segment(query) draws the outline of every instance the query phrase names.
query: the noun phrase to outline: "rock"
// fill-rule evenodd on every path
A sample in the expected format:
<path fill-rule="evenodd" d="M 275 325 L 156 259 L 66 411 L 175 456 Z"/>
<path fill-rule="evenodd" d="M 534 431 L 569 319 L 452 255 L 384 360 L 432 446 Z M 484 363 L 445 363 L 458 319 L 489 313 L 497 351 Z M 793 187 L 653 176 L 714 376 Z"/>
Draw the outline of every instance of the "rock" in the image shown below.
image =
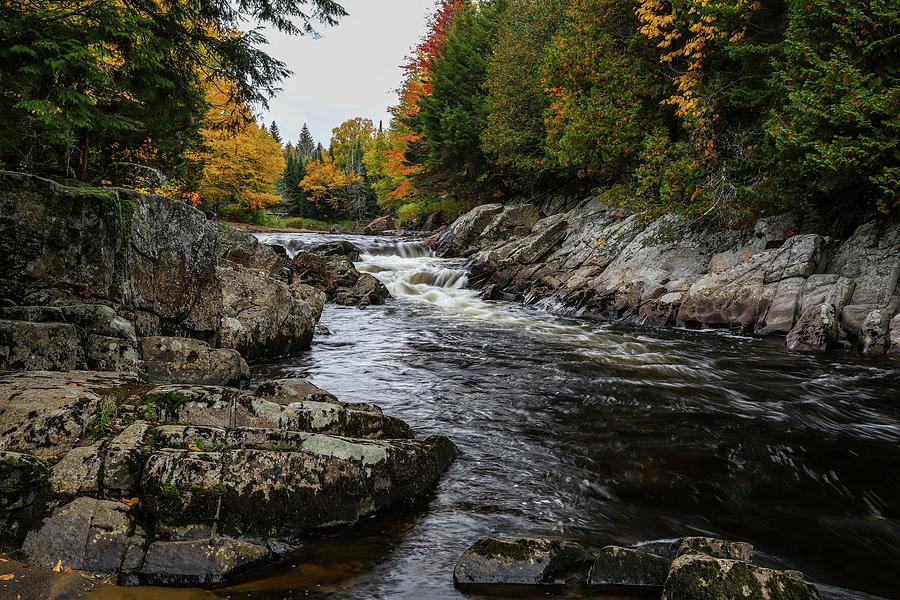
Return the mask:
<path fill-rule="evenodd" d="M 334 234 L 340 234 L 344 233 L 344 229 L 342 228 L 340 224 L 335 224 L 330 228 L 329 233 Z"/>
<path fill-rule="evenodd" d="M 111 440 L 106 451 L 104 463 L 102 485 L 107 496 L 119 497 L 134 496 L 139 492 L 138 487 L 143 466 L 144 440 L 150 427 L 146 422 L 138 421 L 129 426 Z"/>
<path fill-rule="evenodd" d="M 287 404 L 300 401 L 310 401 L 338 403 L 337 399 L 331 394 L 315 385 L 306 379 L 274 379 L 267 380 L 260 384 L 256 391 L 257 396 L 282 404 Z M 379 414 L 382 412 L 375 407 Z"/>
<path fill-rule="evenodd" d="M 61 572 L 57 573 L 50 570 L 23 563 L 6 558 L 0 565 L 0 597 L 15 600 L 83 600 L 99 581 L 86 578 L 81 574 L 73 572 Z"/>
<path fill-rule="evenodd" d="M 808 307 L 788 334 L 786 338 L 786 345 L 789 350 L 798 351 L 824 351 L 835 347 L 839 344 L 840 328 L 835 315 L 835 307 L 830 304 L 821 304 Z"/>
<path fill-rule="evenodd" d="M 101 489 L 100 475 L 103 465 L 103 454 L 100 442 L 89 446 L 76 447 L 69 451 L 53 468 L 49 483 L 54 494 L 67 498 L 72 498 L 78 495 L 98 495 Z"/>
<path fill-rule="evenodd" d="M 536 224 L 532 233 L 517 243 L 515 247 L 505 250 L 506 246 L 498 251 L 501 255 L 508 254 L 508 260 L 524 264 L 531 264 L 537 262 L 557 246 L 564 238 L 568 228 L 567 222 L 554 216 L 546 218 Z"/>
<path fill-rule="evenodd" d="M 0 368 L 2 368 L 2 357 L 17 354 L 28 353 L 29 358 L 18 366 L 8 367 L 26 370 L 69 370 L 73 368 L 116 371 L 134 371 L 137 366 L 136 338 L 133 325 L 117 315 L 113 309 L 104 305 L 72 305 L 59 307 L 29 306 L 0 308 L 0 318 L 12 321 L 13 336 L 9 341 L 9 351 L 4 351 L 3 332 L 4 326 L 0 324 Z M 68 332 L 61 336 L 46 337 L 46 332 L 55 330 Z M 72 326 L 77 335 L 70 334 Z"/>
<path fill-rule="evenodd" d="M 482 232 L 504 208 L 501 204 L 485 204 L 476 207 L 460 217 L 444 232 L 437 238 L 432 247 L 438 255 L 460 256 L 467 256 L 475 252 L 477 248 L 473 247 Z"/>
<path fill-rule="evenodd" d="M 242 268 L 219 267 L 218 272 L 222 288 L 222 317 L 217 346 L 236 350 L 247 359 L 278 356 L 309 348 L 318 314 L 286 284 L 270 277 L 262 271 Z"/>
<path fill-rule="evenodd" d="M 800 308 L 801 313 L 811 306 L 817 306 L 823 304 L 830 304 L 834 306 L 837 314 L 840 314 L 843 309 L 849 302 L 855 288 L 855 281 L 832 273 L 828 274 L 813 274 L 808 277 L 804 285 Z"/>
<path fill-rule="evenodd" d="M 889 332 L 889 354 L 900 354 L 900 313 L 892 318 L 889 324 L 890 329 Z"/>
<path fill-rule="evenodd" d="M 99 425 L 103 405 L 111 388 L 126 388 L 137 383 L 132 377 L 121 374 L 111 373 L 70 371 L 62 373 L 54 372 L 29 372 L 0 374 L 0 450 L 11 450 L 31 453 L 43 457 L 53 457 L 71 450 L 91 426 Z"/>
<path fill-rule="evenodd" d="M 334 401 L 308 401 L 297 398 L 275 398 L 271 401 L 264 398 L 241 394 L 233 389 L 208 386 L 158 386 L 146 392 L 141 399 L 147 411 L 160 421 L 177 422 L 213 427 L 257 427 L 281 430 L 302 431 L 371 439 L 407 439 L 414 437 L 407 423 L 393 417 L 384 415 L 378 410 L 367 404 L 347 404 Z"/>
<path fill-rule="evenodd" d="M 53 511 L 40 528 L 30 531 L 21 549 L 32 564 L 51 569 L 58 560 L 65 567 L 98 573 L 115 573 L 120 569 L 135 528 L 129 507 L 120 502 L 81 497 Z"/>
<path fill-rule="evenodd" d="M 694 600 L 727 598 L 729 600 L 819 600 L 820 596 L 815 588 L 801 579 L 797 579 L 794 575 L 755 566 L 736 560 L 720 559 L 698 554 L 690 554 L 679 557 L 673 562 L 663 589 L 662 600 Z"/>
<path fill-rule="evenodd" d="M 359 260 L 361 254 L 359 248 L 353 244 L 345 240 L 338 240 L 317 245 L 309 249 L 310 252 L 324 256 L 344 256 L 355 262 Z"/>
<path fill-rule="evenodd" d="M 843 329 L 852 340 L 856 340 L 860 339 L 863 333 L 863 325 L 865 320 L 871 312 L 880 308 L 878 305 L 870 304 L 851 304 L 844 307 L 840 314 L 840 320 Z"/>
<path fill-rule="evenodd" d="M 388 230 L 392 230 L 396 227 L 394 219 L 390 214 L 385 216 L 377 217 L 364 227 L 363 232 L 366 234 L 378 234 L 383 233 Z"/>
<path fill-rule="evenodd" d="M 291 267 L 296 278 L 325 292 L 328 298 L 340 304 L 354 306 L 365 306 L 373 304 L 382 304 L 390 295 L 386 287 L 372 275 L 365 273 L 361 274 L 355 267 L 349 258 L 342 256 L 321 256 L 308 252 L 300 252 L 291 260 Z"/>
<path fill-rule="evenodd" d="M 162 172 L 155 168 L 148 166 L 135 163 L 125 162 L 114 162 L 109 165 L 107 176 L 114 184 L 139 189 L 153 189 L 161 187 L 167 183 L 168 179 Z"/>
<path fill-rule="evenodd" d="M 179 383 L 239 386 L 250 378 L 249 366 L 235 349 L 212 349 L 205 342 L 188 338 L 160 337 L 147 337 L 141 339 L 141 349 L 144 368 L 151 381 L 165 383 Z"/>
<path fill-rule="evenodd" d="M 588 578 L 588 585 L 634 586 L 647 587 L 663 587 L 672 560 L 660 556 L 639 550 L 614 546 L 604 547 L 595 557 Z"/>
<path fill-rule="evenodd" d="M 535 538 L 520 538 L 492 537 L 479 540 L 463 553 L 457 562 L 454 571 L 454 582 L 459 585 L 482 584 L 525 584 L 534 585 L 554 582 L 554 578 L 589 558 L 587 551 L 583 546 L 572 542 Z"/>
<path fill-rule="evenodd" d="M 37 370 L 66 371 L 85 368 L 86 364 L 84 353 L 76 328 L 72 325 L 63 323 L 39 323 L 1 320 L 0 325 L 0 370 Z"/>
<path fill-rule="evenodd" d="M 760 335 L 787 334 L 793 327 L 799 311 L 801 296 L 805 281 L 802 277 L 792 277 L 779 281 L 776 285 L 774 294 L 765 315 L 760 322 L 756 333 Z"/>
<path fill-rule="evenodd" d="M 639 311 L 640 323 L 650 326 L 657 326 L 674 325 L 683 295 L 681 292 L 670 292 L 663 295 L 642 305 Z"/>
<path fill-rule="evenodd" d="M 45 491 L 48 468 L 45 463 L 31 455 L 17 452 L 0 451 L 0 512 L 7 512 L 21 509 L 31 505 Z"/>
<path fill-rule="evenodd" d="M 875 220 L 859 226 L 851 237 L 842 244 L 827 265 L 827 271 L 838 274 L 855 281 L 855 288 L 848 304 L 884 306 L 889 303 L 895 292 L 900 276 L 900 255 L 897 251 L 897 245 L 900 241 L 900 223 L 896 220 L 887 224 Z"/>
<path fill-rule="evenodd" d="M 531 233 L 533 227 L 541 218 L 540 211 L 533 204 L 519 204 L 507 206 L 484 228 L 477 241 L 478 247 L 487 247 L 502 242 L 504 243 L 513 238 L 525 237 Z"/>
<path fill-rule="evenodd" d="M 885 354 L 889 343 L 888 339 L 889 327 L 885 311 L 879 310 L 873 310 L 866 317 L 862 325 L 860 339 L 860 346 L 864 354 L 881 355 Z"/>
<path fill-rule="evenodd" d="M 752 562 L 753 546 L 746 542 L 738 542 L 707 537 L 684 537 L 679 540 L 677 547 L 677 555 L 682 556 L 690 554 L 700 554 L 716 558 L 737 560 L 747 562 Z"/>
<path fill-rule="evenodd" d="M 211 539 L 188 541 L 157 541 L 152 543 L 146 552 L 146 556 L 140 569 L 140 580 L 147 585 L 209 585 L 221 583 L 261 565 L 271 558 L 271 553 L 263 547 L 250 542 L 224 537 L 215 537 Z"/>
<path fill-rule="evenodd" d="M 257 535 L 289 541 L 310 530 L 354 523 L 401 500 L 415 496 L 431 487 L 455 455 L 455 447 L 445 438 L 434 437 L 422 440 L 361 441 L 314 434 L 287 439 L 290 450 L 281 445 L 278 450 L 225 449 L 201 453 L 174 449 L 160 449 L 150 454 L 145 467 L 142 483 L 146 508 L 157 522 L 169 526 L 215 523 L 219 531 L 229 535 Z M 268 435 L 277 436 L 279 432 L 271 431 Z"/>
<path fill-rule="evenodd" d="M 286 282 L 290 274 L 286 267 L 287 250 L 281 246 L 271 246 L 261 243 L 256 236 L 229 225 L 220 223 L 218 227 L 219 235 L 219 244 L 218 251 L 220 259 L 239 266 L 262 271 L 271 277 Z"/>

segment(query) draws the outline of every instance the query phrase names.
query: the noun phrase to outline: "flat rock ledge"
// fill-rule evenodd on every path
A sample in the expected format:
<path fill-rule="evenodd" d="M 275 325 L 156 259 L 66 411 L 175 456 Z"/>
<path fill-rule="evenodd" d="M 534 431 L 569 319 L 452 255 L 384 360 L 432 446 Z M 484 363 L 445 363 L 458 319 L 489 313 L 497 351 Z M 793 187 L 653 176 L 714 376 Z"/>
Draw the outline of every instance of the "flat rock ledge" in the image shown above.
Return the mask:
<path fill-rule="evenodd" d="M 128 373 L 81 371 L 0 372 L 0 545 L 4 551 L 18 550 L 31 566 L 16 569 L 48 569 L 34 584 L 63 585 L 80 590 L 96 579 L 64 577 L 51 569 L 115 578 L 122 584 L 185 585 L 216 585 L 264 565 L 304 543 L 316 532 L 355 523 L 386 508 L 427 494 L 456 455 L 456 448 L 446 437 L 417 438 L 405 422 L 386 415 L 375 405 L 344 403 L 306 380 L 271 380 L 252 393 L 225 386 L 147 383 Z"/>
<path fill-rule="evenodd" d="M 726 599 L 731 600 L 820 600 L 819 592 L 796 571 L 778 571 L 754 565 L 752 561 L 752 546 L 748 543 L 704 537 L 692 537 L 644 543 L 631 547 L 610 545 L 594 551 L 581 544 L 569 541 L 538 538 L 491 537 L 479 540 L 463 553 L 456 565 L 453 576 L 456 586 L 539 585 L 581 585 L 588 594 L 604 591 L 672 600 Z"/>

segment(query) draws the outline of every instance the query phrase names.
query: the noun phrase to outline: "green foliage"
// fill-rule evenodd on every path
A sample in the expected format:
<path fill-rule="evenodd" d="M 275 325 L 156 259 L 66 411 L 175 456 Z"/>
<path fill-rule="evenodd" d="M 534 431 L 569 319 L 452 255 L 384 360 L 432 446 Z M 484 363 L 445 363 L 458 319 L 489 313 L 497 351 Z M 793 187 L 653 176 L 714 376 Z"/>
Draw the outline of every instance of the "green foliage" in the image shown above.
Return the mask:
<path fill-rule="evenodd" d="M 826 193 L 852 186 L 860 186 L 879 198 L 883 210 L 900 208 L 900 71 L 900 54 L 900 5 L 893 1 L 867 0 L 856 2 L 821 1 L 814 9 L 806 2 L 789 0 L 789 26 L 784 38 L 785 56 L 771 83 L 782 93 L 782 102 L 767 121 L 766 127 L 774 142 L 786 174 L 798 181 L 803 189 Z"/>
<path fill-rule="evenodd" d="M 416 185 L 425 192 L 460 197 L 473 195 L 490 196 L 499 191 L 499 181 L 494 168 L 481 150 L 481 132 L 485 129 L 489 111 L 484 86 L 487 76 L 488 58 L 495 44 L 504 2 L 494 0 L 467 4 L 455 21 L 440 54 L 434 61 L 431 76 L 431 93 L 421 99 L 421 110 L 410 118 L 410 127 L 421 139 L 409 144 L 406 159 L 423 167 L 415 176 Z"/>
<path fill-rule="evenodd" d="M 546 48 L 563 19 L 567 0 L 511 0 L 501 20 L 496 47 L 488 65 L 485 87 L 487 91 L 487 125 L 481 136 L 482 147 L 492 160 L 505 171 L 507 184 L 512 188 L 531 189 L 537 179 L 557 175 L 557 164 L 545 150 L 546 134 L 544 123 L 545 113 L 551 104 L 540 75 L 544 60 Z"/>

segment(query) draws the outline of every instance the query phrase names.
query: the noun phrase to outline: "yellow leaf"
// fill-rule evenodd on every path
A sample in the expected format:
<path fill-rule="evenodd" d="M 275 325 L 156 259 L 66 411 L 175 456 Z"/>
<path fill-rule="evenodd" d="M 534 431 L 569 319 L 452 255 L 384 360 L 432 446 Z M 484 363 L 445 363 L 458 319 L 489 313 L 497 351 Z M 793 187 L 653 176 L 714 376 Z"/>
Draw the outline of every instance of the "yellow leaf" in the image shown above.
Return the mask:
<path fill-rule="evenodd" d="M 202 452 L 202 449 L 193 441 L 188 444 L 188 449 L 193 452 Z"/>
<path fill-rule="evenodd" d="M 14 575 L 14 574 L 9 573 L 11 574 L 6 574 L 0 575 L 0 581 L 9 581 L 13 580 L 15 576 Z"/>
<path fill-rule="evenodd" d="M 58 573 L 62 571 L 62 564 L 61 560 L 58 560 L 55 564 L 52 570 L 54 572 Z"/>

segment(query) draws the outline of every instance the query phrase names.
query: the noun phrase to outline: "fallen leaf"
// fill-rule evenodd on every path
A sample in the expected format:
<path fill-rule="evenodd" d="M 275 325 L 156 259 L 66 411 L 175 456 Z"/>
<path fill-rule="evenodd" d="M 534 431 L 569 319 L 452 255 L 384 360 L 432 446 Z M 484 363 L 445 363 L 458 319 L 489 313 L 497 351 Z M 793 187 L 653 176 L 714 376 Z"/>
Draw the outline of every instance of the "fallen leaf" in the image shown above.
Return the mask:
<path fill-rule="evenodd" d="M 73 572 L 73 569 L 70 567 L 66 567 L 63 569 L 63 573 L 69 574 Z"/>
<path fill-rule="evenodd" d="M 61 560 L 58 560 L 55 564 L 52 570 L 52 571 L 57 573 L 61 572 L 62 568 L 62 564 Z"/>
<path fill-rule="evenodd" d="M 202 452 L 202 449 L 194 442 L 190 442 L 188 445 L 188 449 L 191 451 L 196 452 Z"/>
<path fill-rule="evenodd" d="M 134 506 L 140 503 L 140 498 L 138 497 L 132 497 L 134 498 L 124 499 L 121 502 L 128 506 Z"/>
<path fill-rule="evenodd" d="M 11 561 L 7 558 L 0 556 L 0 562 L 5 563 L 5 562 L 9 562 Z"/>
<path fill-rule="evenodd" d="M 0 575 L 0 581 L 9 581 L 13 580 L 15 576 L 14 574 L 10 573 L 11 574 L 6 574 Z"/>

